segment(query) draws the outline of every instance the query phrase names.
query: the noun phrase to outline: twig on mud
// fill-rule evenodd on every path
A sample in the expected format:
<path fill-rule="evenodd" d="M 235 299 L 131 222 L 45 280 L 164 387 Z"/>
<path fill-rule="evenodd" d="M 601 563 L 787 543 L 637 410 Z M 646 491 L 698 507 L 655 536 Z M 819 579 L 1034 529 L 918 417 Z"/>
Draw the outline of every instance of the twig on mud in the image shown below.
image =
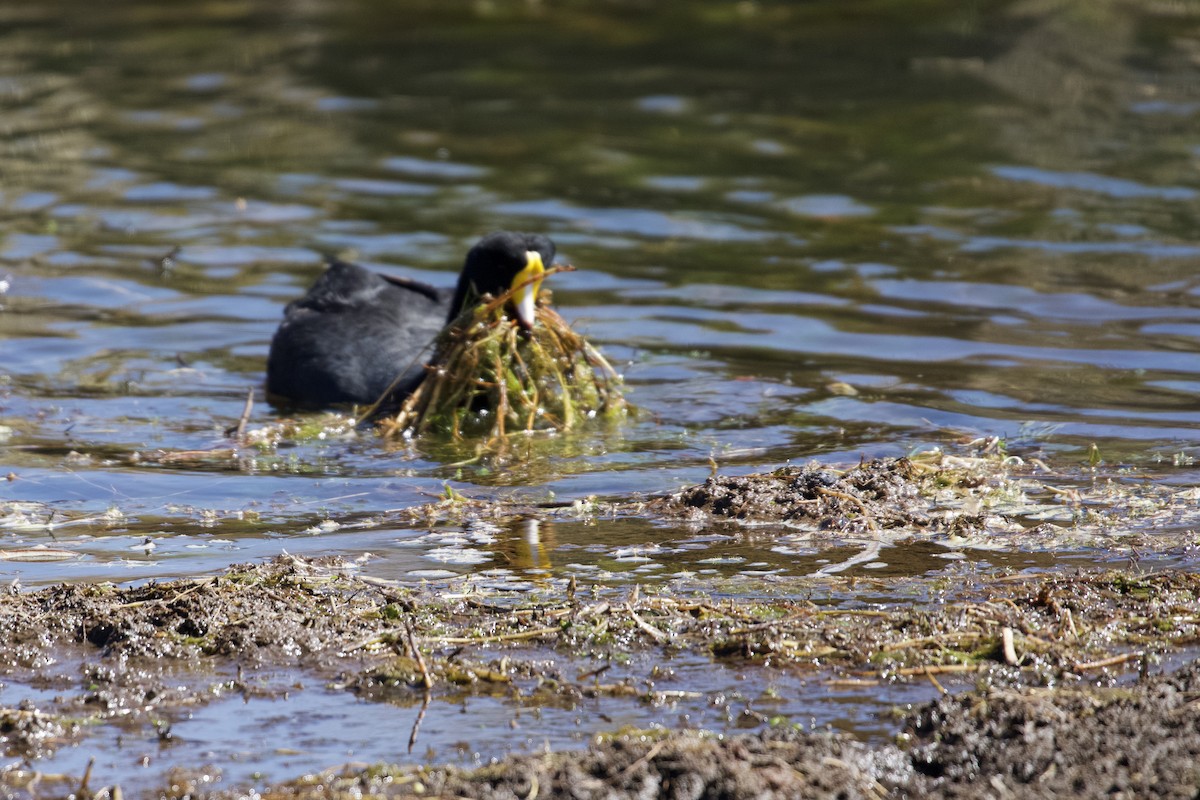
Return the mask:
<path fill-rule="evenodd" d="M 1071 633 L 1077 641 L 1081 638 L 1075 625 L 1072 613 L 1069 608 L 1063 609 L 1064 625 L 1069 629 Z"/>
<path fill-rule="evenodd" d="M 1006 606 L 1012 609 L 1016 616 L 1018 623 L 1023 623 L 1024 619 L 1024 612 L 1011 598 L 1005 597 L 998 600 L 989 600 L 987 605 L 997 605 Z M 1027 634 L 1026 626 L 1022 624 L 1022 632 Z"/>
<path fill-rule="evenodd" d="M 945 647 L 949 643 L 960 645 L 965 642 L 969 642 L 981 638 L 978 632 L 967 631 L 958 633 L 950 632 L 936 635 L 912 638 L 884 644 L 880 647 L 881 652 L 891 652 L 919 648 L 929 644 L 934 644 Z"/>
<path fill-rule="evenodd" d="M 786 652 L 793 658 L 821 658 L 836 654 L 843 655 L 848 652 L 828 645 L 804 649 L 799 641 L 782 639 L 771 643 L 782 651 Z"/>
<path fill-rule="evenodd" d="M 1188 702 L 1168 712 L 1168 717 L 1173 718 L 1187 714 L 1195 713 L 1200 710 L 1200 699 L 1196 699 Z"/>
<path fill-rule="evenodd" d="M 612 606 L 607 602 L 600 602 L 584 609 L 579 612 L 577 616 L 581 619 L 586 619 L 593 616 L 599 616 L 608 612 Z"/>
<path fill-rule="evenodd" d="M 1084 671 L 1103 668 L 1120 665 L 1138 659 L 1143 658 L 1144 652 L 1139 650 L 1130 652 L 1091 662 L 1076 662 L 1073 666 L 1073 671 Z"/>
<path fill-rule="evenodd" d="M 740 621 L 753 620 L 755 617 L 742 614 L 735 614 L 728 610 L 723 610 L 710 603 L 701 602 L 693 604 L 679 604 L 677 607 L 680 613 L 693 613 L 698 611 L 732 621 Z"/>
<path fill-rule="evenodd" d="M 965 614 L 969 614 L 979 619 L 979 623 L 994 626 L 1004 625 L 1002 621 L 996 618 L 995 610 L 984 605 L 973 603 L 967 603 L 956 606 Z"/>
<path fill-rule="evenodd" d="M 433 681 L 417 642 L 414 629 L 410 621 L 404 626 L 405 637 L 413 658 L 415 659 L 422 676 L 423 685 L 427 694 L 433 687 Z"/>
<path fill-rule="evenodd" d="M 649 634 L 659 642 L 665 642 L 670 638 L 668 634 L 650 625 L 640 618 L 630 603 L 625 603 L 625 609 L 639 629 Z"/>
<path fill-rule="evenodd" d="M 621 771 L 617 782 L 620 783 L 627 779 L 636 769 L 646 764 L 659 754 L 667 744 L 666 740 L 661 740 L 653 745 L 647 753 Z"/>
<path fill-rule="evenodd" d="M 848 493 L 822 487 L 818 487 L 816 491 L 821 495 L 845 500 L 858 506 L 862 514 L 862 518 L 867 524 L 870 530 L 877 530 L 878 528 L 868 509 L 862 500 Z"/>
<path fill-rule="evenodd" d="M 88 788 L 88 784 L 92 774 L 95 761 L 95 757 L 89 758 L 89 760 L 78 789 L 78 796 L 87 797 L 90 795 Z"/>
<path fill-rule="evenodd" d="M 143 606 L 162 605 L 176 602 L 198 590 L 214 583 L 218 579 L 215 577 L 193 579 L 193 585 L 187 589 L 177 593 L 169 599 L 164 597 L 160 597 L 146 600 L 131 601 L 126 603 L 115 605 L 113 608 L 118 610 L 123 609 L 135 608 Z"/>
<path fill-rule="evenodd" d="M 1065 498 L 1065 501 L 1071 504 L 1078 505 L 1082 503 L 1082 497 L 1078 489 L 1073 488 L 1069 489 L 1061 489 L 1042 482 L 1041 487 L 1058 496 Z"/>
<path fill-rule="evenodd" d="M 413 750 L 418 736 L 419 730 L 424 718 L 431 699 L 431 693 L 427 690 L 424 694 L 423 702 L 411 730 L 407 750 L 411 754 Z"/>
<path fill-rule="evenodd" d="M 962 673 L 983 671 L 988 665 L 984 663 L 973 663 L 971 664 L 952 664 L 902 668 L 896 670 L 896 675 L 905 676 Z"/>
<path fill-rule="evenodd" d="M 579 674 L 576 679 L 577 681 L 582 682 L 590 678 L 596 679 L 597 683 L 600 675 L 612 668 L 613 664 L 606 664 L 600 668 Z"/>
<path fill-rule="evenodd" d="M 874 617 L 889 617 L 893 615 L 893 612 L 878 610 L 854 609 L 824 609 L 819 611 L 814 612 L 813 616 L 824 617 L 849 616 Z"/>
<path fill-rule="evenodd" d="M 1004 626 L 1001 631 L 1002 650 L 1005 662 L 1011 666 L 1018 666 L 1019 660 L 1015 651 L 1013 629 L 1009 626 Z"/>
<path fill-rule="evenodd" d="M 473 637 L 428 637 L 423 640 L 431 644 L 478 644 L 529 639 L 544 636 L 561 634 L 561 627 L 545 627 L 521 632 Z"/>
<path fill-rule="evenodd" d="M 372 634 L 372 635 L 355 643 L 343 648 L 340 652 L 341 655 L 348 655 L 357 650 L 375 646 L 385 643 L 385 634 Z"/>
<path fill-rule="evenodd" d="M 254 404 L 254 390 L 252 386 L 247 393 L 243 409 L 236 425 L 225 430 L 226 436 L 240 441 L 244 439 L 247 424 L 251 415 Z"/>
<path fill-rule="evenodd" d="M 727 632 L 732 636 L 743 635 L 776 628 L 788 626 L 790 623 L 804 619 L 812 616 L 812 611 L 804 611 L 806 612 L 774 620 L 747 625 L 740 628 L 734 629 Z"/>
<path fill-rule="evenodd" d="M 187 589 L 183 590 L 172 597 L 171 601 L 175 602 L 201 589 L 213 584 L 217 581 L 217 576 L 205 578 L 193 579 L 193 585 Z"/>

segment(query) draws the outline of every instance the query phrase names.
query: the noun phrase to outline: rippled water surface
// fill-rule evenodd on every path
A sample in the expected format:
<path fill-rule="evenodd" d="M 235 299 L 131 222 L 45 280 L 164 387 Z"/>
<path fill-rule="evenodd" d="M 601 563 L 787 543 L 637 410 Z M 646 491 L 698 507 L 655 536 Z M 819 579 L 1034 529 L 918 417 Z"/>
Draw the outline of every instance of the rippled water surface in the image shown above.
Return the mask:
<path fill-rule="evenodd" d="M 618 3 L 574 8 L 538 4 L 307 3 L 125 4 L 95 15 L 79 4 L 0 4 L 0 275 L 3 279 L 0 439 L 10 480 L 0 499 L 29 503 L 5 542 L 30 547 L 57 529 L 82 561 L 11 567 L 29 584 L 75 575 L 134 578 L 199 571 L 284 548 L 386 553 L 394 573 L 422 570 L 421 551 L 329 533 L 310 543 L 314 520 L 412 505 L 440 492 L 447 479 L 477 495 L 573 498 L 670 490 L 720 469 L 740 472 L 815 458 L 848 461 L 984 436 L 1003 436 L 1011 451 L 1078 463 L 1093 442 L 1108 462 L 1163 469 L 1185 481 L 1200 438 L 1200 283 L 1194 213 L 1200 206 L 1200 97 L 1190 55 L 1196 19 L 1100 2 L 1038 15 L 1007 4 L 931 6 L 915 17 L 905 4 L 810 5 L 704 2 L 663 10 Z M 148 452 L 221 448 L 249 389 L 258 395 L 251 426 L 278 418 L 261 394 L 265 352 L 283 305 L 312 282 L 330 252 L 440 284 L 451 283 L 467 247 L 496 227 L 546 231 L 579 271 L 552 280 L 556 304 L 621 367 L 641 414 L 634 424 L 577 438 L 525 463 L 466 465 L 428 445 L 395 452 L 366 432 L 282 449 L 247 466 L 155 461 Z"/>
<path fill-rule="evenodd" d="M 0 562 L 0 576 L 31 586 L 63 579 L 137 580 L 203 572 L 283 552 L 372 556 L 365 570 L 402 581 L 477 572 L 652 580 L 681 573 L 806 574 L 851 557 L 863 544 L 837 540 L 830 551 L 719 540 L 638 520 L 526 530 L 418 530 L 357 523 L 373 514 L 430 500 L 449 484 L 468 495 L 541 501 L 665 492 L 720 471 L 740 473 L 814 459 L 841 463 L 998 435 L 1017 454 L 1080 464 L 1094 443 L 1105 461 L 1180 483 L 1195 482 L 1200 439 L 1200 125 L 1200 19 L 1183 5 L 866 2 L 801 4 L 704 0 L 684 4 L 328 1 L 85 4 L 0 2 L 0 457 L 10 480 L 0 483 L 0 548 L 57 547 L 67 560 Z M 155 452 L 225 449 L 249 389 L 257 395 L 249 425 L 269 425 L 282 414 L 261 396 L 266 349 L 283 307 L 318 276 L 326 253 L 448 286 L 473 240 L 499 227 L 547 232 L 578 271 L 551 279 L 556 306 L 618 365 L 641 412 L 630 425 L 573 436 L 532 461 L 462 463 L 431 445 L 392 449 L 364 430 L 228 462 L 154 459 Z M 933 545 L 887 557 L 874 566 L 919 575 L 946 569 L 946 553 Z M 966 558 L 1019 569 L 1071 564 L 1016 548 Z"/>

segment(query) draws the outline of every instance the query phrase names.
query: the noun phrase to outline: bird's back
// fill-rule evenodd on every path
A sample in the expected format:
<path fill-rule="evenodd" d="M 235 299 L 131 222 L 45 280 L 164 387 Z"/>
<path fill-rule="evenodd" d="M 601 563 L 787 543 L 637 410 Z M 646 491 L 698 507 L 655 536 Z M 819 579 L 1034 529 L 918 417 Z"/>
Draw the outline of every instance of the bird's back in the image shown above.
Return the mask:
<path fill-rule="evenodd" d="M 353 264 L 334 260 L 305 296 L 289 304 L 271 345 L 267 373 L 267 391 L 306 405 L 325 405 L 337 403 L 372 403 L 381 397 L 398 377 L 403 376 L 393 396 L 402 396 L 412 391 L 424 376 L 425 349 L 444 325 L 449 305 L 449 293 L 411 280 L 386 278 Z"/>

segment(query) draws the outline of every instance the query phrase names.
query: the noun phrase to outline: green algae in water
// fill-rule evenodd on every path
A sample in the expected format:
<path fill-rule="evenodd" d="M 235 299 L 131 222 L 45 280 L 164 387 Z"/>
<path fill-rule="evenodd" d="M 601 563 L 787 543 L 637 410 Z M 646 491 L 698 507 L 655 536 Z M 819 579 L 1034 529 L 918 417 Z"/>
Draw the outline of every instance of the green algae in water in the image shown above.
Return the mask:
<path fill-rule="evenodd" d="M 486 446 L 502 443 L 513 433 L 562 432 L 574 430 L 592 419 L 623 419 L 629 411 L 621 389 L 622 379 L 600 353 L 542 301 L 536 309 L 536 323 L 531 331 L 523 331 L 511 318 L 495 314 L 508 297 L 504 296 L 466 312 L 439 335 L 426 379 L 404 402 L 396 415 L 380 423 L 383 434 L 389 438 L 436 434 L 456 439 L 477 438 Z"/>

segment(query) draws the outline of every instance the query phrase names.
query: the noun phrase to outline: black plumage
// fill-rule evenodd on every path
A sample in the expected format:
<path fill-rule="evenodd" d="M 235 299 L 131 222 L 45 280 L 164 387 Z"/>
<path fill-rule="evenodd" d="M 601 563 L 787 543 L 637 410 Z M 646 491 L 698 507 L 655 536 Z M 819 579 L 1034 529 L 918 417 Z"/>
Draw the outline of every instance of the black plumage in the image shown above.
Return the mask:
<path fill-rule="evenodd" d="M 468 252 L 454 293 L 413 280 L 377 274 L 357 265 L 334 260 L 303 297 L 288 304 L 282 321 L 272 340 L 267 367 L 267 393 L 305 406 L 325 406 L 342 403 L 372 404 L 391 390 L 389 401 L 397 401 L 411 393 L 426 375 L 424 360 L 431 354 L 425 349 L 444 326 L 459 316 L 465 304 L 487 295 L 495 297 L 532 278 L 536 279 L 554 260 L 555 246 L 546 236 L 499 231 L 485 237 Z M 540 280 L 517 292 L 509 308 L 526 328 L 533 325 L 533 302 Z"/>

